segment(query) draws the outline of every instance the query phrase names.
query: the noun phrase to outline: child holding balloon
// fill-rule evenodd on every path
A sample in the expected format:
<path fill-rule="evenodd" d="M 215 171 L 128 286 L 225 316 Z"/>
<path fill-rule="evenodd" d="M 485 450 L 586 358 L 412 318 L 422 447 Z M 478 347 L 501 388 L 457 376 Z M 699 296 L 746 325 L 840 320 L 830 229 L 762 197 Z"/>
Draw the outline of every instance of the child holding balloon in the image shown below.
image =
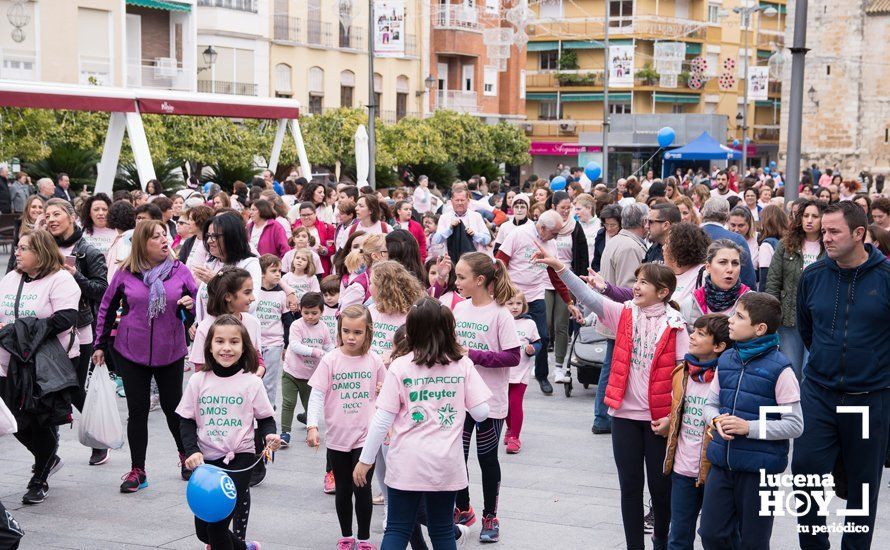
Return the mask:
<path fill-rule="evenodd" d="M 259 543 L 245 542 L 233 533 L 229 526 L 234 516 L 246 522 L 250 504 L 249 485 L 252 468 L 257 461 L 253 439 L 258 435 L 270 451 L 276 451 L 280 445 L 272 408 L 261 379 L 255 375 L 259 366 L 257 353 L 246 328 L 235 316 L 227 314 L 217 318 L 209 328 L 204 346 L 205 362 L 190 379 L 176 411 L 181 418 L 181 432 L 186 455 L 186 466 L 193 470 L 204 464 L 211 464 L 225 470 L 233 481 L 236 494 L 233 510 L 220 521 L 204 521 L 219 513 L 220 502 L 210 499 L 206 502 L 189 502 L 195 515 L 196 536 L 212 549 L 259 550 Z"/>

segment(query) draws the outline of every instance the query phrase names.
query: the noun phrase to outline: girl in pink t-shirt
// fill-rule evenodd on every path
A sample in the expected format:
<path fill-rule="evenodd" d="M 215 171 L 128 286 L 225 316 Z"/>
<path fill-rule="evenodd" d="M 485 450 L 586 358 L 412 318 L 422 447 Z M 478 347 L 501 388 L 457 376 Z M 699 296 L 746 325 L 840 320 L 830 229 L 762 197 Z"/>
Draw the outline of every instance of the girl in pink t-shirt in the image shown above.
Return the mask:
<path fill-rule="evenodd" d="M 428 294 L 434 297 L 438 296 L 439 301 L 448 308 L 453 311 L 456 305 L 465 300 L 457 291 L 455 284 L 456 277 L 453 269 L 450 269 L 450 260 L 447 255 L 436 258 L 430 258 L 425 264 L 428 280 Z M 440 268 L 446 262 L 448 262 L 447 275 L 442 275 Z"/>
<path fill-rule="evenodd" d="M 374 412 L 374 403 L 386 372 L 380 357 L 371 351 L 373 324 L 370 313 L 364 306 L 352 305 L 341 311 L 338 326 L 338 347 L 324 356 L 309 381 L 312 388 L 307 417 L 307 443 L 311 448 L 320 446 L 318 426 L 319 417 L 324 416 L 326 431 L 327 458 L 331 465 L 335 481 L 335 502 L 342 537 L 338 542 L 338 548 L 362 550 L 376 550 L 369 541 L 372 512 L 372 498 L 370 486 L 354 486 L 352 473 L 362 451 L 369 423 Z M 355 512 L 358 526 L 357 539 L 353 538 L 352 503 L 353 495 L 355 499 Z"/>
<path fill-rule="evenodd" d="M 520 434 L 523 422 L 523 409 L 522 402 L 529 380 L 534 359 L 541 347 L 541 340 L 534 321 L 528 314 L 528 304 L 524 295 L 520 291 L 504 304 L 514 319 L 518 337 L 521 345 L 521 358 L 519 366 L 509 370 L 509 378 L 508 397 L 509 401 L 506 422 L 507 427 L 505 439 L 508 454 L 518 454 L 521 448 Z"/>
<path fill-rule="evenodd" d="M 520 344 L 513 317 L 504 305 L 518 292 L 511 282 L 504 263 L 480 252 L 463 254 L 455 267 L 457 289 L 467 300 L 456 305 L 454 312 L 458 342 L 465 347 L 479 374 L 492 392 L 489 419 L 478 423 L 469 418 L 465 419 L 463 438 L 465 460 L 468 456 L 472 432 L 476 430 L 477 456 L 481 468 L 484 503 L 480 542 L 496 542 L 499 538 L 499 524 L 497 510 L 501 473 L 498 458 L 498 446 L 508 409 L 509 367 L 516 367 L 520 361 Z M 475 521 L 475 514 L 470 502 L 468 487 L 458 492 L 456 500 L 455 523 L 471 526 Z"/>
<path fill-rule="evenodd" d="M 244 542 L 228 528 L 233 519 L 238 527 L 239 519 L 249 516 L 251 467 L 257 460 L 254 441 L 256 436 L 272 451 L 277 450 L 280 444 L 274 419 L 274 410 L 267 396 L 261 380 L 256 375 L 259 366 L 257 353 L 243 324 L 234 315 L 222 315 L 211 324 L 204 347 L 207 361 L 190 379 L 176 410 L 181 419 L 181 432 L 186 456 L 185 465 L 192 470 L 206 463 L 227 470 L 234 483 L 237 494 L 235 509 L 232 515 L 217 523 L 208 523 L 196 517 L 195 524 L 197 537 L 212 548 L 243 548 L 257 550 L 260 544 L 254 542 Z"/>
<path fill-rule="evenodd" d="M 296 294 L 297 302 L 305 294 L 309 292 L 320 292 L 319 280 L 316 276 L 316 267 L 312 261 L 311 252 L 309 249 L 298 249 L 294 251 L 290 265 L 290 271 L 286 273 L 282 277 L 282 281 L 292 289 Z"/>
<path fill-rule="evenodd" d="M 468 532 L 468 527 L 460 525 L 456 534 L 453 519 L 453 505 L 457 491 L 465 488 L 468 482 L 466 467 L 461 463 L 463 427 L 466 421 L 485 422 L 488 416 L 490 391 L 455 338 L 455 322 L 452 313 L 434 298 L 424 297 L 413 306 L 407 316 L 404 344 L 393 350 L 393 359 L 384 381 L 364 447 L 353 475 L 355 485 L 365 486 L 377 453 L 390 429 L 392 434 L 385 478 L 389 510 L 383 542 L 385 548 L 405 548 L 415 526 L 415 518 L 423 498 L 428 532 L 434 548 L 453 548 L 455 536 L 459 533 L 461 538 Z"/>
<path fill-rule="evenodd" d="M 385 260 L 386 247 L 384 235 L 368 235 L 362 238 L 359 248 L 350 251 L 343 262 L 346 272 L 341 279 L 340 304 L 341 310 L 353 304 L 364 304 L 370 297 L 370 276 L 374 264 Z"/>
<path fill-rule="evenodd" d="M 369 308 L 373 321 L 373 336 L 371 350 L 381 356 L 385 366 L 389 365 L 395 331 L 404 324 L 408 313 L 414 303 L 426 294 L 419 281 L 405 267 L 394 261 L 385 261 L 375 265 L 371 278 L 370 290 L 372 303 Z"/>

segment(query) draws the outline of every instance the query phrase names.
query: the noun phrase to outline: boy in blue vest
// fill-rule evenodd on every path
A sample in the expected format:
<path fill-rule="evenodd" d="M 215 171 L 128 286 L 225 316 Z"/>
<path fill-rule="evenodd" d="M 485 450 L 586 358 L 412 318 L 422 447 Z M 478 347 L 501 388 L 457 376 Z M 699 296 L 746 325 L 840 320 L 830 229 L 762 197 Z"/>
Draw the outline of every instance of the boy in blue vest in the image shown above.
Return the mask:
<path fill-rule="evenodd" d="M 779 339 L 776 332 L 782 321 L 780 302 L 770 294 L 751 292 L 739 298 L 736 311 L 729 319 L 729 333 L 736 345 L 719 357 L 717 371 L 710 388 L 704 418 L 717 433 L 707 448 L 707 457 L 712 465 L 705 485 L 699 532 L 705 550 L 724 550 L 732 547 L 737 533 L 741 536 L 742 548 L 760 549 L 769 547 L 773 521 L 772 515 L 760 516 L 760 475 L 783 473 L 788 465 L 789 442 L 803 432 L 803 420 L 800 402 L 800 390 L 789 359 L 778 351 Z M 761 407 L 790 406 L 790 412 L 761 414 Z"/>

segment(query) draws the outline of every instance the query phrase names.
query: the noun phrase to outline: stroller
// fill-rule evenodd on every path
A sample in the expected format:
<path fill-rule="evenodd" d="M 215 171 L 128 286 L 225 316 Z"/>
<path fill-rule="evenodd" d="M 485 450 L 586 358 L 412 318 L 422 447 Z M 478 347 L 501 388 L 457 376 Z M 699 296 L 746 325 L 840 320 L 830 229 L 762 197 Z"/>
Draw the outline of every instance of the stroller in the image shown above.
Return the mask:
<path fill-rule="evenodd" d="M 598 333 L 595 325 L 581 326 L 572 339 L 568 353 L 569 368 L 576 367 L 578 381 L 586 389 L 598 383 L 606 353 L 606 344 L 607 338 Z M 572 376 L 564 385 L 565 397 L 570 397 L 573 389 Z"/>

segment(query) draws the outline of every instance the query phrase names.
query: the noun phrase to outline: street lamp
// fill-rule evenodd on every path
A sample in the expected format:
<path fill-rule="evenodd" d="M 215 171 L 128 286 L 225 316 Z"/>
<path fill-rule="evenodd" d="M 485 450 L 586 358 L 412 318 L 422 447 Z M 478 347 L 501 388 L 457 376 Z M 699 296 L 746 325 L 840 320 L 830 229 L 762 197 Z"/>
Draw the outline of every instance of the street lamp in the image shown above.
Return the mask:
<path fill-rule="evenodd" d="M 742 151 L 742 171 L 747 173 L 747 147 L 746 143 L 748 124 L 747 126 L 748 106 L 749 52 L 749 41 L 750 23 L 751 15 L 757 12 L 761 12 L 768 17 L 773 17 L 777 15 L 778 11 L 771 6 L 754 5 L 747 7 L 734 7 L 732 12 L 740 14 L 740 22 L 744 23 L 743 40 L 745 53 L 743 63 L 743 77 L 745 81 L 743 94 L 742 137 L 743 148 Z"/>
<path fill-rule="evenodd" d="M 197 73 L 200 73 L 211 68 L 215 63 L 217 59 L 218 55 L 217 51 L 213 49 L 212 45 L 206 48 L 202 53 L 203 60 L 206 66 L 198 68 Z"/>
<path fill-rule="evenodd" d="M 420 97 L 425 93 L 430 90 L 435 86 L 435 80 L 432 75 L 428 75 L 423 81 L 425 90 L 421 90 L 416 92 L 416 96 Z"/>
<path fill-rule="evenodd" d="M 819 106 L 819 100 L 816 99 L 816 91 L 812 84 L 807 92 L 807 94 L 810 100 L 816 107 L 817 109 Z"/>

